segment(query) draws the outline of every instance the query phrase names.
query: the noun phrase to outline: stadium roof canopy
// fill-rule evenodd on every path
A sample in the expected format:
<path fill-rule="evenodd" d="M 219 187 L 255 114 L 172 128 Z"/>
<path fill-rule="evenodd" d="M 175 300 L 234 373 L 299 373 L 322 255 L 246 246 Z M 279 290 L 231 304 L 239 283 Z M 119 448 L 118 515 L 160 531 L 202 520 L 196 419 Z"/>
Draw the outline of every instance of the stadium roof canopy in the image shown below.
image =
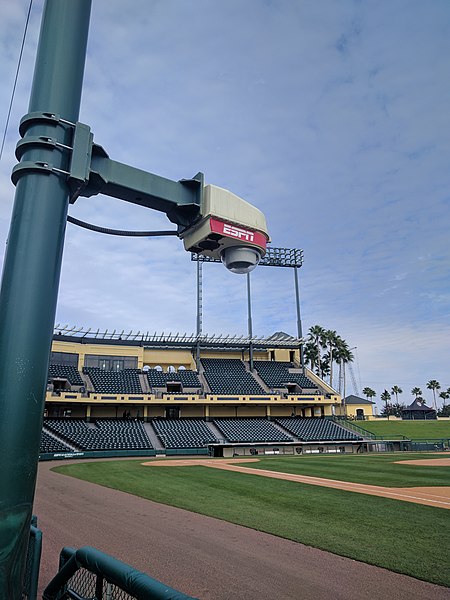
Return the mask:
<path fill-rule="evenodd" d="M 274 348 L 289 348 L 296 349 L 303 340 L 289 335 L 283 332 L 277 332 L 268 337 L 251 337 L 246 336 L 215 334 L 198 336 L 194 334 L 164 333 L 135 332 L 122 330 L 108 330 L 104 331 L 80 328 L 75 326 L 71 327 L 67 325 L 62 326 L 58 324 L 54 330 L 53 340 L 68 341 L 89 344 L 106 344 L 143 346 L 150 348 L 170 348 L 191 347 L 199 341 L 202 348 L 223 348 L 240 350 L 248 347 L 251 341 L 255 350 Z"/>

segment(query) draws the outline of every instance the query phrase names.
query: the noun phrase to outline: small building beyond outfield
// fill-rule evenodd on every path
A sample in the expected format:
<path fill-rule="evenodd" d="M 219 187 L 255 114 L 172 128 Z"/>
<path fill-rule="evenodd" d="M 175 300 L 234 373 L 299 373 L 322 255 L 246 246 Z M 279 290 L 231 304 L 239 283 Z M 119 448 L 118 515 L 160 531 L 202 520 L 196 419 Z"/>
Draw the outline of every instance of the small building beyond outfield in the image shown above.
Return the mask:
<path fill-rule="evenodd" d="M 414 420 L 437 419 L 437 414 L 435 410 L 429 407 L 423 402 L 417 399 L 415 399 L 406 409 L 402 410 L 402 419 L 409 420 Z"/>
<path fill-rule="evenodd" d="M 355 395 L 350 395 L 345 398 L 346 413 L 348 418 L 351 418 L 359 420 L 364 420 L 369 419 L 374 417 L 373 408 L 375 403 L 366 399 L 359 397 Z"/>

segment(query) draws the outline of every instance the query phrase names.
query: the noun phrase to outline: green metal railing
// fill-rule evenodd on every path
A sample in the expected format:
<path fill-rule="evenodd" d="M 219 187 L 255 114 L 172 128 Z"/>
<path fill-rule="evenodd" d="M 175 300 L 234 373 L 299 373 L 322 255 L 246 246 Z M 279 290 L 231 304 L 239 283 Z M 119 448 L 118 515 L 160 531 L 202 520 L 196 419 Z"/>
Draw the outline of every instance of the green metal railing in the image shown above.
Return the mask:
<path fill-rule="evenodd" d="M 40 561 L 42 549 L 42 533 L 37 527 L 37 519 L 34 515 L 31 522 L 29 542 L 28 545 L 25 572 L 23 584 L 23 597 L 27 600 L 37 600 L 38 582 L 39 577 Z"/>
<path fill-rule="evenodd" d="M 366 438 L 366 439 L 383 441 L 388 440 L 393 440 L 397 441 L 410 440 L 410 438 L 401 434 L 396 434 L 388 436 L 383 436 L 374 434 L 368 431 L 362 427 L 349 420 L 344 417 L 340 417 L 332 416 L 331 419 L 342 426 L 353 431 Z"/>
<path fill-rule="evenodd" d="M 65 547 L 60 553 L 60 570 L 43 592 L 42 600 L 60 600 L 64 599 L 81 600 L 126 600 L 130 599 L 143 600 L 196 600 L 170 587 L 122 562 L 92 547 L 83 547 L 77 550 Z"/>
<path fill-rule="evenodd" d="M 367 439 L 375 439 L 375 435 L 359 426 L 348 420 L 344 417 L 339 417 L 333 416 L 329 418 L 338 424 L 358 434 Z"/>

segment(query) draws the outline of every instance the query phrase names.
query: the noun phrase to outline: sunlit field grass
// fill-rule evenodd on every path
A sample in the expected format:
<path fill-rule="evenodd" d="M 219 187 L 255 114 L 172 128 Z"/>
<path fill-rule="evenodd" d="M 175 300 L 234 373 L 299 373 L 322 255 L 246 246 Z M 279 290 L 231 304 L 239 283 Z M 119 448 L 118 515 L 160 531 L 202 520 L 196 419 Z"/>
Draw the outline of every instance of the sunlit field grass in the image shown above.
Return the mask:
<path fill-rule="evenodd" d="M 390 420 L 382 421 L 359 421 L 355 423 L 362 428 L 376 435 L 387 437 L 401 435 L 411 439 L 433 439 L 450 438 L 450 420 L 446 421 L 438 420 L 418 420 L 406 421 L 400 420 L 396 421 Z"/>
<path fill-rule="evenodd" d="M 450 511 L 443 509 L 339 490 L 196 466 L 147 468 L 138 461 L 129 461 L 89 462 L 65 465 L 54 469 L 58 472 L 166 504 L 225 520 L 339 554 L 442 585 L 450 586 L 448 559 L 450 555 Z M 417 486 L 450 485 L 449 469 L 442 467 L 418 467 L 392 464 L 395 460 L 432 457 L 428 454 L 409 455 L 282 457 L 264 458 L 253 467 L 389 486 Z"/>
<path fill-rule="evenodd" d="M 264 469 L 284 472 L 366 484 L 394 487 L 450 486 L 450 467 L 435 467 L 411 465 L 408 461 L 414 459 L 440 458 L 447 456 L 442 453 L 438 455 L 425 453 L 403 454 L 396 454 L 346 455 L 339 456 L 333 455 L 327 455 L 303 456 L 300 461 L 297 457 L 279 457 L 267 458 L 248 466 L 257 469 Z"/>

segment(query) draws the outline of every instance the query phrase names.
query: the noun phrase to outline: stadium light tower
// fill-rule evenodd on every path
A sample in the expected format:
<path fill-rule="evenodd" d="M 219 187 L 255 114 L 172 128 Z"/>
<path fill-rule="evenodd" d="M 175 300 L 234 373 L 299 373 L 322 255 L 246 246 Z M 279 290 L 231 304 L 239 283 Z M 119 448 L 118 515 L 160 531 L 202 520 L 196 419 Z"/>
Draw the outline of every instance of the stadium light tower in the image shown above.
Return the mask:
<path fill-rule="evenodd" d="M 300 307 L 300 298 L 298 276 L 298 271 L 303 264 L 303 250 L 299 249 L 277 248 L 268 246 L 264 257 L 259 261 L 259 266 L 264 266 L 290 268 L 294 268 L 295 296 L 297 323 L 297 334 L 299 341 L 299 349 L 300 365 L 304 373 L 305 366 L 304 362 L 302 325 Z M 197 343 L 197 366 L 199 369 L 200 349 L 200 344 L 199 337 L 201 333 L 202 313 L 202 283 L 203 279 L 201 265 L 204 262 L 220 262 L 218 258 L 192 253 L 191 260 L 197 262 L 197 334 L 198 338 Z M 252 340 L 253 336 L 251 302 L 251 292 L 250 273 L 247 273 L 247 296 L 248 318 L 249 356 L 250 369 L 253 370 L 253 345 Z"/>
<path fill-rule="evenodd" d="M 0 469 L 0 593 L 9 600 L 22 598 L 22 586 L 35 488 L 49 360 L 56 308 L 68 206 L 81 196 L 88 197 L 100 193 L 165 213 L 178 230 L 171 232 L 183 240 L 186 250 L 221 260 L 232 272 L 247 273 L 264 258 L 269 237 L 263 213 L 231 192 L 204 183 L 201 172 L 189 179 L 173 181 L 112 160 L 101 146 L 95 144 L 89 126 L 78 122 L 91 6 L 91 0 L 46 0 L 42 21 L 28 114 L 22 118 L 19 130 L 22 137 L 16 147 L 17 164 L 11 175 L 16 191 L 0 293 Z M 111 233 L 91 225 L 94 230 Z M 115 232 L 121 236 L 131 232 Z"/>

